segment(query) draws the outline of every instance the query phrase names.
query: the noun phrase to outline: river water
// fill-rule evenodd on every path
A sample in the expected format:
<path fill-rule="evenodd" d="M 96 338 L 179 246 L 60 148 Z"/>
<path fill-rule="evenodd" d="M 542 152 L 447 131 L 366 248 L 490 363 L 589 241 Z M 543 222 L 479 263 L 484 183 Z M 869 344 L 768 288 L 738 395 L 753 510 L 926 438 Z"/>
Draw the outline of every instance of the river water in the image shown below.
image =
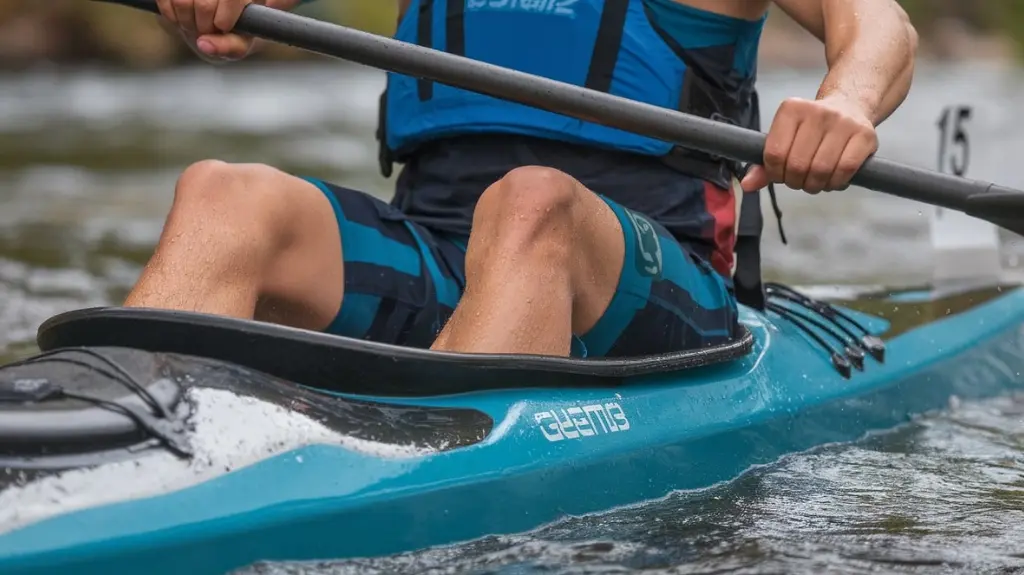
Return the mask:
<path fill-rule="evenodd" d="M 68 309 L 119 302 L 131 285 L 159 235 L 178 171 L 203 158 L 263 162 L 388 196 L 390 183 L 377 176 L 373 132 L 382 74 L 361 68 L 316 63 L 286 66 L 199 67 L 141 75 L 99 70 L 46 69 L 0 78 L 0 361 L 31 353 L 35 328 L 48 316 Z M 386 572 L 616 573 L 630 571 L 704 573 L 1001 573 L 1024 572 L 1024 398 L 1005 398 L 992 402 L 957 405 L 888 434 L 792 456 L 725 485 L 590 517 L 570 519 L 532 533 L 382 559 L 313 565 L 257 566 L 251 572 L 381 573 Z M 768 275 L 802 284 L 879 284 L 898 286 L 928 282 L 934 267 L 926 207 L 861 189 L 815 197 L 780 189 L 789 246 L 781 246 L 773 221 L 766 224 L 765 257 Z M 924 67 L 906 104 L 880 129 L 884 157 L 934 169 L 940 135 L 936 123 L 945 106 L 971 106 L 973 114 L 965 125 L 970 147 L 969 176 L 1024 188 L 1016 153 L 1024 147 L 1024 73 L 993 67 Z M 787 95 L 812 97 L 822 72 L 771 71 L 761 74 L 762 103 L 766 118 Z M 1015 269 L 1024 251 L 1014 237 L 1003 234 L 1002 261 Z"/>

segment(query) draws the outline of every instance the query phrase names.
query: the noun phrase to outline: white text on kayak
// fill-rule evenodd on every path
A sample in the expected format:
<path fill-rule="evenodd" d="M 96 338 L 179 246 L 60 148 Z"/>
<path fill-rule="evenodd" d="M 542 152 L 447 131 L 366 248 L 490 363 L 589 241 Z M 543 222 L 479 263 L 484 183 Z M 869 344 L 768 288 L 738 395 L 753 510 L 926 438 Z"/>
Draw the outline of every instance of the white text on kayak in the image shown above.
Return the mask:
<path fill-rule="evenodd" d="M 576 439 L 630 430 L 630 424 L 622 407 L 616 402 L 607 402 L 538 412 L 534 414 L 534 419 L 547 440 L 555 442 L 567 439 Z"/>

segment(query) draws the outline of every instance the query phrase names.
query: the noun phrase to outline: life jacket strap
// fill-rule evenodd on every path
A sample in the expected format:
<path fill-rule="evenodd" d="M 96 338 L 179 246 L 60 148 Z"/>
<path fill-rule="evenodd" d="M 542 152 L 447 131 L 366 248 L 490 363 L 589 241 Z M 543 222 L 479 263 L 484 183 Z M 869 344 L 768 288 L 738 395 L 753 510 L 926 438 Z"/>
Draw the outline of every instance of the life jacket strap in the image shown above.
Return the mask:
<path fill-rule="evenodd" d="M 608 93 L 611 87 L 625 28 L 629 6 L 629 0 L 606 0 L 604 4 L 588 71 L 584 87 L 601 92 Z"/>

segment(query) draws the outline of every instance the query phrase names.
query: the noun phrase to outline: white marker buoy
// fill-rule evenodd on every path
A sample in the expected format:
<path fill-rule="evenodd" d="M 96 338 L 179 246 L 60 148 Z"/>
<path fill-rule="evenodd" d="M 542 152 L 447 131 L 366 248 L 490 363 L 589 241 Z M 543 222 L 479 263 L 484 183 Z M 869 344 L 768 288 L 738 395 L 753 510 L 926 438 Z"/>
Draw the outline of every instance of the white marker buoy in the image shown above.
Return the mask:
<path fill-rule="evenodd" d="M 967 215 L 960 212 L 936 208 L 930 212 L 930 234 L 934 261 L 932 279 L 936 283 L 964 280 L 974 280 L 988 282 L 999 279 L 1002 274 L 1001 248 L 998 230 L 993 224 Z"/>
<path fill-rule="evenodd" d="M 932 280 L 935 284 L 966 281 L 979 283 L 998 281 L 1002 275 L 1001 246 L 998 228 L 992 224 L 957 211 L 935 208 L 929 211 L 930 241 L 933 253 Z M 969 144 L 964 124 L 971 117 L 972 109 L 966 106 L 944 108 L 938 122 L 940 137 L 938 157 L 938 171 L 949 172 L 961 177 L 966 173 L 970 155 Z"/>

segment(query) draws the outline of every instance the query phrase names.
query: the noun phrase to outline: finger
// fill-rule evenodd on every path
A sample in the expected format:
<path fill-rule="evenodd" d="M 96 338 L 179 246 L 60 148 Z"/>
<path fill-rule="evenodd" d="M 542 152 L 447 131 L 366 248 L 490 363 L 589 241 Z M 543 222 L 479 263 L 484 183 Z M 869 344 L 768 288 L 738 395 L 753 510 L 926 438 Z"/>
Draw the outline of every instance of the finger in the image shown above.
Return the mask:
<path fill-rule="evenodd" d="M 222 4 L 217 0 L 194 0 L 195 29 L 198 34 L 212 34 L 219 31 L 214 24 L 215 15 L 218 9 L 218 4 Z"/>
<path fill-rule="evenodd" d="M 810 170 L 812 161 L 818 149 L 824 138 L 825 133 L 820 124 L 812 121 L 803 121 L 798 129 L 787 157 L 782 180 L 788 187 L 798 190 L 805 190 L 805 183 Z"/>
<path fill-rule="evenodd" d="M 173 24 L 177 24 L 177 21 L 174 9 L 170 0 L 156 0 L 159 11 L 162 17 L 169 22 Z"/>
<path fill-rule="evenodd" d="M 177 24 L 183 29 L 194 34 L 196 30 L 194 4 L 194 0 L 171 0 L 171 4 L 174 12 Z"/>
<path fill-rule="evenodd" d="M 795 136 L 800 126 L 800 117 L 793 104 L 786 101 L 779 107 L 767 136 L 765 144 L 764 157 L 764 168 L 770 181 L 782 181 L 784 176 L 786 163 Z"/>
<path fill-rule="evenodd" d="M 252 39 L 235 34 L 214 34 L 210 35 L 204 35 L 197 39 L 197 47 L 205 54 L 209 56 L 232 60 L 244 58 L 248 53 L 252 45 Z"/>
<path fill-rule="evenodd" d="M 849 141 L 842 153 L 828 185 L 828 189 L 842 190 L 848 187 L 852 178 L 868 158 L 877 151 L 877 140 L 874 136 L 858 134 Z"/>
<path fill-rule="evenodd" d="M 245 7 L 250 2 L 246 0 L 244 1 L 223 1 L 218 4 L 214 21 L 214 25 L 218 31 L 225 33 L 230 32 L 233 30 Z"/>
<path fill-rule="evenodd" d="M 769 179 L 764 166 L 754 165 L 747 173 L 741 182 L 741 188 L 746 192 L 755 192 L 765 187 L 769 184 Z"/>
<path fill-rule="evenodd" d="M 852 135 L 849 131 L 840 129 L 833 129 L 826 134 L 814 155 L 803 188 L 807 193 L 816 194 L 822 191 L 836 189 L 829 186 L 843 153 L 851 139 Z"/>

